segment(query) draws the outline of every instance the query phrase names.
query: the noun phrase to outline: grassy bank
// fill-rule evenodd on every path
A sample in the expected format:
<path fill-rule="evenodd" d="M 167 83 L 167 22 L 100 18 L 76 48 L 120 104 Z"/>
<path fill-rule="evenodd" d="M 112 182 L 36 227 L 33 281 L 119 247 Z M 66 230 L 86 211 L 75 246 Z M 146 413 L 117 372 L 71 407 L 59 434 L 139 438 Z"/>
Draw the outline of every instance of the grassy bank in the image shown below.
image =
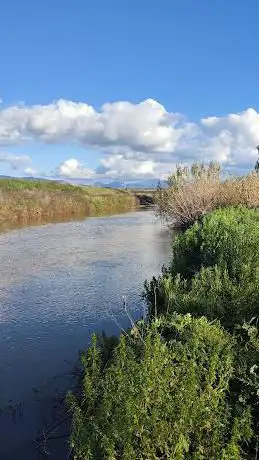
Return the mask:
<path fill-rule="evenodd" d="M 259 445 L 259 327 L 259 212 L 240 207 L 217 210 L 202 218 L 188 230 L 177 237 L 173 244 L 173 259 L 169 268 L 163 270 L 161 276 L 146 283 L 145 294 L 148 304 L 148 316 L 118 338 L 94 337 L 92 346 L 81 356 L 82 370 L 78 393 L 68 397 L 73 420 L 70 442 L 75 459 L 142 460 L 231 460 L 258 459 Z"/>
<path fill-rule="evenodd" d="M 54 218 L 72 218 L 96 215 L 103 213 L 117 212 L 129 209 L 136 205 L 136 198 L 126 191 L 89 187 L 74 186 L 53 181 L 38 180 L 0 179 L 0 223 L 9 222 L 44 221 Z"/>

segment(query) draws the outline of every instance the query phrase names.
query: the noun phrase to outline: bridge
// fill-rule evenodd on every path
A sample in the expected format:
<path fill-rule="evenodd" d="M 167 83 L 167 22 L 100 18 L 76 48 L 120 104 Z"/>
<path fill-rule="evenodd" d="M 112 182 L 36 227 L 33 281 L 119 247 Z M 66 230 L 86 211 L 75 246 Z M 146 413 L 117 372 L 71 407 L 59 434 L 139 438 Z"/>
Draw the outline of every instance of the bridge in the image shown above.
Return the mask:
<path fill-rule="evenodd" d="M 151 189 L 136 189 L 130 190 L 129 188 L 129 192 L 136 196 L 137 200 L 138 200 L 140 205 L 145 206 L 149 206 L 154 205 L 154 195 L 156 191 L 157 190 Z"/>

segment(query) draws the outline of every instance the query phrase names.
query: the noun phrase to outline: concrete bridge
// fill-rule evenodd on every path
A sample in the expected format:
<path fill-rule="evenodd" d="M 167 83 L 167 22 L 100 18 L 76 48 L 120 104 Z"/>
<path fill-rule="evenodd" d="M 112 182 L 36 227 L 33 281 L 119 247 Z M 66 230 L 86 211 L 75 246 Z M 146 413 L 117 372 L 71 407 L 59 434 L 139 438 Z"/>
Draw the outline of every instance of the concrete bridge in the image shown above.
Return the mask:
<path fill-rule="evenodd" d="M 157 190 L 152 189 L 148 189 L 142 190 L 144 189 L 141 189 L 137 190 L 128 190 L 134 195 L 135 195 L 140 204 L 141 205 L 146 206 L 150 206 L 154 205 L 154 195 L 156 191 Z"/>

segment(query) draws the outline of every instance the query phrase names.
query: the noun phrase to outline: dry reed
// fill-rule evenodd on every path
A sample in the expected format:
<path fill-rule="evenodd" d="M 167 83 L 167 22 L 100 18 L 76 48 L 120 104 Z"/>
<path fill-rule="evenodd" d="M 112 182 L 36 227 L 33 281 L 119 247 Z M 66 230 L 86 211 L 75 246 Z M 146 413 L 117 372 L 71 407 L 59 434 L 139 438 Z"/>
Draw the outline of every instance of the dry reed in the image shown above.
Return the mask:
<path fill-rule="evenodd" d="M 219 169 L 211 174 L 207 174 L 211 166 L 205 167 L 202 164 L 202 173 L 194 176 L 190 169 L 181 174 L 183 170 L 172 176 L 167 189 L 158 191 L 156 195 L 156 202 L 158 206 L 158 212 L 160 216 L 173 223 L 175 227 L 186 228 L 191 225 L 205 214 L 221 207 L 234 206 L 242 205 L 251 208 L 257 208 L 259 205 L 259 178 L 255 172 L 243 177 L 231 178 L 224 181 L 220 180 Z"/>
<path fill-rule="evenodd" d="M 136 205 L 136 198 L 128 192 L 118 190 L 102 189 L 91 187 L 78 187 L 67 184 L 62 184 L 46 181 L 20 181 L 15 180 L 0 180 L 0 223 L 7 222 L 22 222 L 39 221 L 61 217 L 67 219 L 118 211 L 125 210 Z"/>

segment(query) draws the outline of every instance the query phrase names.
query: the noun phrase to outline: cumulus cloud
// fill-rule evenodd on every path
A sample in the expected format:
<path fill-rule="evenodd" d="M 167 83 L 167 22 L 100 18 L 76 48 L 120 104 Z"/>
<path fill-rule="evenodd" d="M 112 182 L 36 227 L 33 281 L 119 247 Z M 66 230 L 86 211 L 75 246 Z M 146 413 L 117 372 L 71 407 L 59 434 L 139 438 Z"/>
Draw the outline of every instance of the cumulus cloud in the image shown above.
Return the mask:
<path fill-rule="evenodd" d="M 122 157 L 123 155 L 115 154 L 101 159 L 97 168 L 95 169 L 89 169 L 87 168 L 75 158 L 71 158 L 61 163 L 51 175 L 55 176 L 73 179 L 88 179 L 92 178 L 99 179 L 121 179 L 126 180 L 152 178 L 166 178 L 168 175 L 176 165 L 171 162 L 159 164 L 152 160 L 141 161 Z M 28 172 L 31 168 L 27 168 Z"/>
<path fill-rule="evenodd" d="M 126 101 L 103 105 L 99 113 L 93 107 L 85 103 L 77 103 L 65 100 L 60 100 L 49 105 L 21 106 L 13 106 L 0 110 L 0 140 L 1 144 L 10 143 L 16 143 L 35 138 L 44 142 L 54 142 L 75 141 L 85 145 L 100 146 L 109 148 L 115 146 L 125 146 L 129 149 L 142 151 L 167 152 L 175 148 L 185 126 L 179 126 L 181 118 L 178 114 L 169 114 L 162 105 L 150 98 L 138 104 L 133 104 Z"/>
<path fill-rule="evenodd" d="M 4 152 L 0 152 L 0 163 L 5 163 L 9 165 L 13 170 L 15 170 L 31 162 L 31 158 L 29 156 L 23 155 L 16 155 L 9 153 Z"/>
<path fill-rule="evenodd" d="M 77 159 L 73 158 L 71 158 L 61 163 L 56 172 L 57 175 L 63 177 L 77 179 L 87 179 L 92 177 L 95 173 L 95 171 L 84 167 Z"/>
<path fill-rule="evenodd" d="M 113 178 L 124 178 L 126 179 L 131 178 L 135 178 L 156 177 L 156 166 L 155 162 L 151 160 L 139 161 L 132 159 L 128 159 L 123 157 L 123 155 L 116 154 L 109 157 L 100 160 L 100 164 L 96 171 L 97 175 Z"/>
<path fill-rule="evenodd" d="M 26 167 L 24 171 L 25 175 L 29 176 L 33 176 L 37 175 L 38 171 L 35 169 L 30 167 Z"/>
<path fill-rule="evenodd" d="M 151 98 L 136 104 L 125 101 L 104 104 L 99 111 L 86 103 L 60 100 L 47 105 L 36 105 L 32 106 L 18 105 L 0 109 L 0 144 L 16 144 L 32 140 L 47 143 L 74 143 L 99 150 L 107 156 L 101 160 L 96 174 L 124 176 L 153 176 L 166 170 L 178 162 L 186 163 L 199 160 L 207 161 L 214 160 L 220 161 L 226 167 L 252 167 L 256 157 L 255 147 L 259 142 L 259 113 L 251 108 L 236 114 L 229 114 L 223 117 L 208 117 L 195 122 L 190 122 L 180 114 L 167 111 L 163 105 Z M 66 177 L 88 177 L 95 173 L 72 158 L 63 162 L 58 172 Z"/>

